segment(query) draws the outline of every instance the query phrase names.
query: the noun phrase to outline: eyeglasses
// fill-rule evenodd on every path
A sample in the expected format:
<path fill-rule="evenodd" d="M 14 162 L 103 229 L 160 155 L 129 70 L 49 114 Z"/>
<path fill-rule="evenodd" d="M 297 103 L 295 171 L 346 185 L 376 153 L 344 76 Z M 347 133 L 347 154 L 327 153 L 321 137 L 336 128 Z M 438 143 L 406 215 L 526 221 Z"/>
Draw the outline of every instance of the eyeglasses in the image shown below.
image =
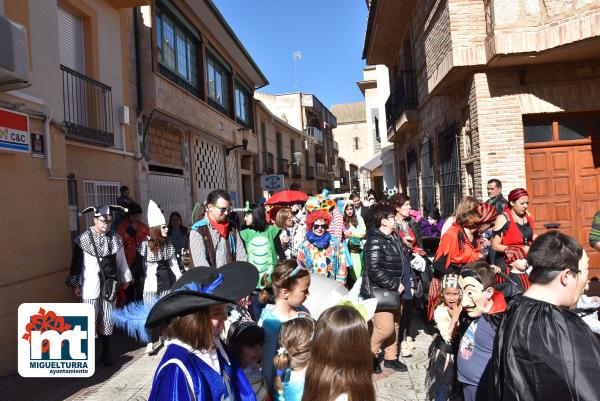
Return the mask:
<path fill-rule="evenodd" d="M 321 229 L 326 230 L 330 227 L 326 224 L 313 224 L 313 230 Z"/>
<path fill-rule="evenodd" d="M 222 207 L 220 208 L 213 205 L 214 208 L 218 210 L 222 214 L 226 213 L 230 213 L 231 212 L 231 208 L 227 207 Z"/>
<path fill-rule="evenodd" d="M 386 219 L 393 219 L 396 217 L 393 215 L 389 215 L 384 218 Z"/>
<path fill-rule="evenodd" d="M 101 223 L 105 224 L 109 224 L 114 220 L 111 218 L 107 218 L 109 219 L 103 218 L 97 218 L 97 220 Z"/>

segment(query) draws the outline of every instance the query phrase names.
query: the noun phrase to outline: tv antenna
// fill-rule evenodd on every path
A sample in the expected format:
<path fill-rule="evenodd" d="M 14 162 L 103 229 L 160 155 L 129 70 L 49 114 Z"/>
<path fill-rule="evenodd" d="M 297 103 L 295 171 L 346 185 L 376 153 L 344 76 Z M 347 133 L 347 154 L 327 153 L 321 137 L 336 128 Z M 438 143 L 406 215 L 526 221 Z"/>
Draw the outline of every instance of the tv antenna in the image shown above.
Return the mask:
<path fill-rule="evenodd" d="M 295 88 L 298 93 L 299 91 L 299 85 L 297 77 L 297 64 L 298 62 L 302 57 L 300 50 L 293 52 L 294 66 L 294 74 Z"/>

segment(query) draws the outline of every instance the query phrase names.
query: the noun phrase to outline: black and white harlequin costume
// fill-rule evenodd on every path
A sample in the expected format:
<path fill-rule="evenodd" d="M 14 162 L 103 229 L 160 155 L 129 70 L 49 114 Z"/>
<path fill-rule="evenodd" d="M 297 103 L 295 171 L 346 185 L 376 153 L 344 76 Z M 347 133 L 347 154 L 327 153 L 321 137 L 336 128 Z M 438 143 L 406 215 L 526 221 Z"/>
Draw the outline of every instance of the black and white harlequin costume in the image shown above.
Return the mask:
<path fill-rule="evenodd" d="M 127 263 L 124 252 L 122 238 L 115 232 L 110 230 L 104 234 L 97 233 L 94 227 L 90 227 L 74 239 L 73 253 L 70 272 L 66 282 L 69 287 L 79 287 L 81 291 L 81 302 L 93 304 L 95 311 L 97 332 L 101 337 L 103 345 L 102 356 L 103 361 L 110 365 L 109 349 L 110 345 L 109 336 L 113 333 L 112 311 L 115 306 L 116 300 L 108 301 L 105 296 L 105 281 L 116 280 L 118 289 L 122 284 L 132 282 L 132 275 Z M 112 206 L 92 207 L 86 209 L 81 213 L 94 212 L 94 217 L 111 216 L 111 211 L 119 207 Z"/>

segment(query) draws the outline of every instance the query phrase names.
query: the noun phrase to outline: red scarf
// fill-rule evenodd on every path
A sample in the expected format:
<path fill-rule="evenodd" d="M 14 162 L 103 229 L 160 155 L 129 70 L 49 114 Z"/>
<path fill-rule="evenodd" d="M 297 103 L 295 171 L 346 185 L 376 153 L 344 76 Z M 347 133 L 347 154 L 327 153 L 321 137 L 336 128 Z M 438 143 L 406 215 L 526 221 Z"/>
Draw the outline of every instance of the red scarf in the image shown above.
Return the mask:
<path fill-rule="evenodd" d="M 209 214 L 207 214 L 208 220 L 212 226 L 214 228 L 218 231 L 223 238 L 227 238 L 229 226 L 229 223 L 227 219 L 224 223 L 222 223 L 217 222 L 211 218 Z"/>

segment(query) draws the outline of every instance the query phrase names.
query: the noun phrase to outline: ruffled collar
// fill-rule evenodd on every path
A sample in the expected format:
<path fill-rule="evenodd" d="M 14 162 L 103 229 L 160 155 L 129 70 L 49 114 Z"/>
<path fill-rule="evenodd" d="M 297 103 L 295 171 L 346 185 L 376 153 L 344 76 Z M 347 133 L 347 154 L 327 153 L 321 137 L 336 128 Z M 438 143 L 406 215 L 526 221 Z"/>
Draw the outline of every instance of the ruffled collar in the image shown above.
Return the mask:
<path fill-rule="evenodd" d="M 319 249 L 323 249 L 328 248 L 331 240 L 331 235 L 329 232 L 325 232 L 322 236 L 316 236 L 312 231 L 308 231 L 306 235 L 306 237 L 308 241 Z"/>

